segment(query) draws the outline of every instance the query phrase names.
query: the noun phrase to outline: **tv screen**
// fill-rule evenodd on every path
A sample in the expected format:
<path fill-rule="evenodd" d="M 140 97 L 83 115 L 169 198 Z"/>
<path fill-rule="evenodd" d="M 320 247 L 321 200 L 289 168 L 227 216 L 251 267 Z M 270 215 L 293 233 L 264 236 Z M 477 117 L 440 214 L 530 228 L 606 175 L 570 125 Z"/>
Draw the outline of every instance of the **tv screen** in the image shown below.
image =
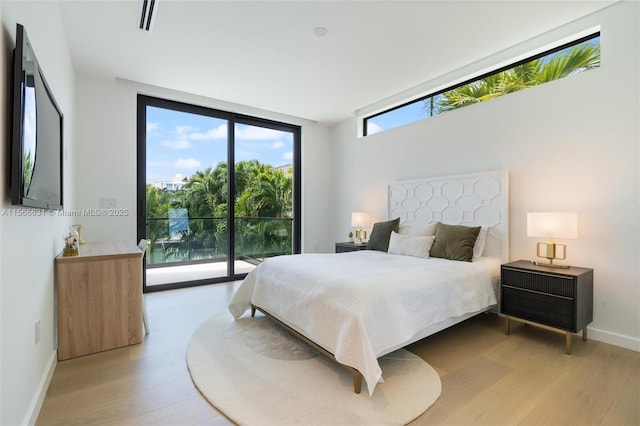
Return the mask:
<path fill-rule="evenodd" d="M 11 189 L 12 204 L 17 205 L 50 209 L 61 209 L 63 204 L 62 165 L 63 117 L 43 74 L 23 26 L 17 23 L 14 58 L 12 96 Z"/>

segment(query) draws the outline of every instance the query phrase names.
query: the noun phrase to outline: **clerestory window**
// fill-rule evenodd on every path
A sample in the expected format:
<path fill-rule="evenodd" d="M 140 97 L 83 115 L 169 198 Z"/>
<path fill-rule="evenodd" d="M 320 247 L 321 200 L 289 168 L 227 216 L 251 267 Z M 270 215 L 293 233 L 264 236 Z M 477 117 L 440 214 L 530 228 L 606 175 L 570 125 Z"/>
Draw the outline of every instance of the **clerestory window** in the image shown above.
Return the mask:
<path fill-rule="evenodd" d="M 470 105 L 475 104 L 572 75 L 600 67 L 600 33 L 599 31 L 573 41 L 478 76 L 436 92 L 409 101 L 403 104 L 363 118 L 363 136 L 374 134 Z"/>

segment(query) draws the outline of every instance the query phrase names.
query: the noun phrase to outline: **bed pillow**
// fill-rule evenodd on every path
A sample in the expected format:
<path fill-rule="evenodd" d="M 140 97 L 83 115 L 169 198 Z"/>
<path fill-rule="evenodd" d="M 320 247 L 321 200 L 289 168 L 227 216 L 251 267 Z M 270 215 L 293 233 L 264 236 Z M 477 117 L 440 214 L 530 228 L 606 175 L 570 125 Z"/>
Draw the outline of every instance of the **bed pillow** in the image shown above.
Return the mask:
<path fill-rule="evenodd" d="M 486 239 L 488 230 L 488 226 L 481 226 L 481 228 L 473 248 L 473 261 L 479 258 L 483 255 L 486 242 Z"/>
<path fill-rule="evenodd" d="M 374 223 L 369 240 L 367 244 L 367 249 L 387 252 L 391 233 L 398 230 L 400 218 L 399 217 L 392 220 Z"/>
<path fill-rule="evenodd" d="M 388 251 L 389 254 L 405 255 L 424 258 L 428 258 L 430 249 L 435 239 L 435 236 L 422 236 L 404 235 L 394 232 L 392 232 L 390 236 Z"/>
<path fill-rule="evenodd" d="M 435 240 L 430 252 L 430 256 L 452 260 L 465 261 L 470 262 L 473 258 L 473 251 L 476 240 L 480 231 L 480 227 L 472 227 L 461 225 L 451 225 L 439 223 L 436 229 Z"/>
<path fill-rule="evenodd" d="M 436 227 L 438 222 L 434 222 L 424 225 L 423 224 L 419 225 L 411 224 L 413 225 L 400 224 L 399 226 L 398 233 L 404 235 L 429 236 L 435 236 Z"/>

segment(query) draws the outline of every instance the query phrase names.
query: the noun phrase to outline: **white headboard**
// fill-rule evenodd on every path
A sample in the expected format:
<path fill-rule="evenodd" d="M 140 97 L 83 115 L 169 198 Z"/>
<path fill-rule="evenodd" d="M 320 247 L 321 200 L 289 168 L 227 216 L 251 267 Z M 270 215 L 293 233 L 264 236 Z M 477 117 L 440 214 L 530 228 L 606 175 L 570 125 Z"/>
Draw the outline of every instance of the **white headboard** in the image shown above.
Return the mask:
<path fill-rule="evenodd" d="M 441 222 L 449 224 L 457 224 L 478 226 L 489 225 L 484 255 L 499 257 L 504 263 L 509 261 L 508 171 L 502 170 L 482 173 L 427 178 L 418 180 L 396 182 L 388 186 L 389 219 L 400 217 L 400 222 L 408 224 L 417 223 Z"/>

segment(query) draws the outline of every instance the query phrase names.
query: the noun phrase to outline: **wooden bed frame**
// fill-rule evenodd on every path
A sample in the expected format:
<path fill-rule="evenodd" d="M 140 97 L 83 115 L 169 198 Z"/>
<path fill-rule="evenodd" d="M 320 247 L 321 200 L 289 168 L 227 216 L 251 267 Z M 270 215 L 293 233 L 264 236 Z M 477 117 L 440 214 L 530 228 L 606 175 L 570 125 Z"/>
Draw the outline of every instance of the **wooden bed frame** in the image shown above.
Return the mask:
<path fill-rule="evenodd" d="M 430 178 L 419 180 L 396 182 L 388 186 L 389 218 L 399 217 L 402 224 L 428 223 L 438 221 L 451 224 L 461 224 L 469 226 L 488 226 L 487 239 L 483 255 L 501 258 L 502 263 L 509 262 L 508 187 L 508 171 L 501 171 Z M 334 354 L 279 319 L 275 315 L 251 303 L 251 317 L 255 317 L 255 312 L 259 311 L 271 319 L 298 338 L 310 345 L 326 356 L 348 369 L 352 373 L 355 394 L 361 393 L 363 376 L 358 370 L 337 361 Z M 382 356 L 450 327 L 489 309 L 479 311 L 452 318 L 430 326 L 415 335 L 401 346 L 388 349 Z M 496 283 L 496 295 L 500 295 Z"/>
<path fill-rule="evenodd" d="M 251 318 L 255 317 L 255 312 L 259 311 L 299 339 L 310 345 L 321 353 L 347 369 L 352 373 L 354 386 L 354 391 L 357 395 L 361 393 L 363 375 L 358 370 L 354 368 L 341 363 L 336 359 L 334 354 L 321 346 L 283 322 L 278 319 L 273 315 L 269 313 L 265 310 L 251 303 Z"/>

